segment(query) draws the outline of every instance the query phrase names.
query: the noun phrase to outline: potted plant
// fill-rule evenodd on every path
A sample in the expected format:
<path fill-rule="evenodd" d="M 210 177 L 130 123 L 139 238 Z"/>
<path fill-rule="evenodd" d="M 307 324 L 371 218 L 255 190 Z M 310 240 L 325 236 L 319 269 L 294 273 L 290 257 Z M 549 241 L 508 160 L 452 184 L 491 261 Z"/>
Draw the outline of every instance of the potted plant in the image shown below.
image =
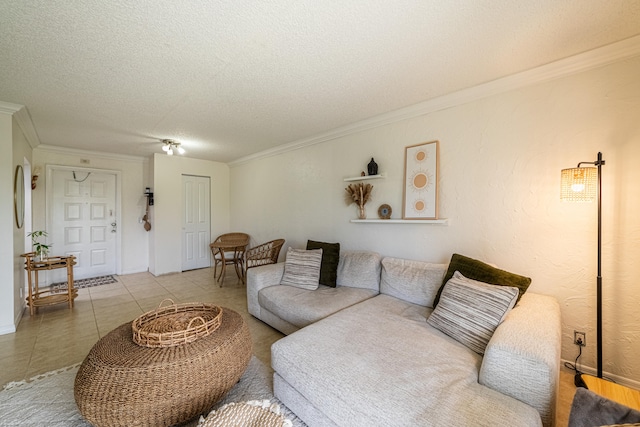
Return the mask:
<path fill-rule="evenodd" d="M 27 234 L 27 236 L 30 236 L 32 240 L 32 244 L 35 255 L 36 260 L 40 260 L 47 257 L 49 252 L 50 246 L 44 243 L 39 243 L 39 238 L 43 237 L 47 237 L 47 231 L 37 230 L 39 231 L 34 231 Z"/>

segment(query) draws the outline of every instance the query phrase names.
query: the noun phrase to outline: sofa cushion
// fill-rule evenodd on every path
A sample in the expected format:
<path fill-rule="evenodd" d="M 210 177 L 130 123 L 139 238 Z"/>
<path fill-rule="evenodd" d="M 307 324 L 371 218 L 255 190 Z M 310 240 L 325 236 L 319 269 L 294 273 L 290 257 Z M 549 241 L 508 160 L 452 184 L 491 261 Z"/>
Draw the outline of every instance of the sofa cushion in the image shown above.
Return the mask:
<path fill-rule="evenodd" d="M 320 270 L 322 255 L 322 249 L 308 250 L 300 250 L 289 247 L 287 252 L 283 276 L 281 280 L 282 285 L 293 286 L 311 290 L 317 289 L 319 282 Z"/>
<path fill-rule="evenodd" d="M 478 371 L 482 358 L 461 344 L 428 325 L 425 320 L 426 308 L 385 295 L 380 295 L 352 306 L 279 340 L 272 345 L 272 365 L 276 373 L 319 411 L 339 425 L 360 426 L 457 426 L 473 425 L 484 426 L 540 425 L 540 417 L 535 409 L 517 400 L 478 384 Z M 285 398 L 276 391 L 276 398 Z"/>
<path fill-rule="evenodd" d="M 384 294 L 390 295 L 412 303 L 428 307 L 431 307 L 437 292 L 442 283 L 442 279 L 447 269 L 447 264 L 433 264 L 424 262 L 386 257 L 382 261 L 382 267 L 380 287 L 380 292 Z"/>
<path fill-rule="evenodd" d="M 258 294 L 259 303 L 265 309 L 298 328 L 304 327 L 347 307 L 375 296 L 377 292 L 372 290 L 346 287 L 333 288 L 321 285 L 315 290 L 309 290 L 288 286 L 279 285 L 263 288 Z"/>
<path fill-rule="evenodd" d="M 363 251 L 342 251 L 340 255 L 340 261 L 338 265 L 337 286 L 346 286 L 356 288 L 361 288 L 374 290 L 378 293 L 380 285 L 381 261 L 381 257 L 377 252 Z"/>
<path fill-rule="evenodd" d="M 443 288 L 447 281 L 453 277 L 454 272 L 458 271 L 468 278 L 493 285 L 510 286 L 518 288 L 519 292 L 517 300 L 519 300 L 531 283 L 531 279 L 527 277 L 505 271 L 475 259 L 457 254 L 453 254 L 446 274 L 439 289 L 433 304 L 434 309 L 437 305 Z"/>
<path fill-rule="evenodd" d="M 306 248 L 307 250 L 318 249 L 322 249 L 322 257 L 319 282 L 320 284 L 332 287 L 336 287 L 337 269 L 340 257 L 340 243 L 328 243 L 308 240 Z"/>
<path fill-rule="evenodd" d="M 435 328 L 450 336 L 479 354 L 483 354 L 488 343 L 497 327 L 515 304 L 518 293 L 518 289 L 514 287 L 500 286 L 494 286 L 467 278 L 456 271 L 453 276 L 444 287 L 439 304 L 428 318 L 428 323 Z"/>

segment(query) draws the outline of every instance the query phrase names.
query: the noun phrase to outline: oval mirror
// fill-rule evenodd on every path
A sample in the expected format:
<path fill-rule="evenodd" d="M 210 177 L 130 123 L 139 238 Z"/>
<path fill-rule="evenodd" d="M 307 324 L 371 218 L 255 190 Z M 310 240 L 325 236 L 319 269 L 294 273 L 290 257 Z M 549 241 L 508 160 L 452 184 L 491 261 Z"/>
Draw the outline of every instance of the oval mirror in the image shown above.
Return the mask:
<path fill-rule="evenodd" d="M 15 219 L 17 228 L 22 228 L 24 224 L 25 204 L 25 196 L 24 173 L 22 165 L 17 165 L 14 178 L 14 207 Z"/>

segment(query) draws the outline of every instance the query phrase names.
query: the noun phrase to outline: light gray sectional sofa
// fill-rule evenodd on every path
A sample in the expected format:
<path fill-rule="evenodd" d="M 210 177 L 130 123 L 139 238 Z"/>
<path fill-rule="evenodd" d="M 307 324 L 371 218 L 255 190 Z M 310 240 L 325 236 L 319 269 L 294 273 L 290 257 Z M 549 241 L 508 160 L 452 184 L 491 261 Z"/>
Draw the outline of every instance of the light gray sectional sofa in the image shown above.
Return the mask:
<path fill-rule="evenodd" d="M 274 371 L 274 395 L 310 426 L 554 426 L 560 357 L 560 314 L 558 304 L 554 298 L 530 292 L 525 293 L 496 329 L 482 355 L 430 325 L 427 321 L 433 310 L 432 304 L 449 265 L 381 257 L 373 252 L 343 251 L 340 256 L 336 289 L 320 285 L 317 291 L 279 285 L 284 269 L 284 263 L 249 269 L 247 285 L 248 307 L 251 314 L 288 335 L 272 345 L 272 364 Z"/>

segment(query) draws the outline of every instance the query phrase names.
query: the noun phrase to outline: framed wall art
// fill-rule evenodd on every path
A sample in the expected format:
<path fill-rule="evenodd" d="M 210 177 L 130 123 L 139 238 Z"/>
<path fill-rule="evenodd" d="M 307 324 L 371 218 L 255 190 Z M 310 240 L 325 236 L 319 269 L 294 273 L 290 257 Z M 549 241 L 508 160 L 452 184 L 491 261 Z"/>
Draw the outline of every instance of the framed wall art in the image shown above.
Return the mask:
<path fill-rule="evenodd" d="M 438 153 L 439 141 L 434 141 L 405 147 L 405 172 L 403 202 L 403 219 L 438 219 L 438 190 L 437 186 L 438 178 Z"/>

